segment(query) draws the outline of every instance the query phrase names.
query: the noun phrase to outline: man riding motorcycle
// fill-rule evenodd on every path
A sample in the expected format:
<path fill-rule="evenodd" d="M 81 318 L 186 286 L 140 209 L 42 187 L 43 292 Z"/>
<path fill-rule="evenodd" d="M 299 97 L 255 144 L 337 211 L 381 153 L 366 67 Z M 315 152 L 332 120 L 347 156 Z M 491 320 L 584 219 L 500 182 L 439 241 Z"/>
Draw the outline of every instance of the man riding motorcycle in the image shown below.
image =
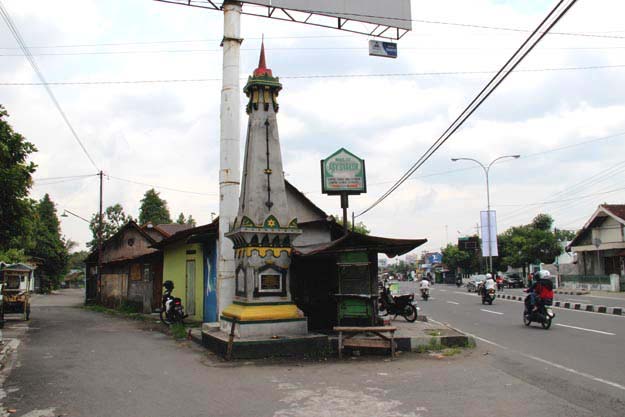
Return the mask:
<path fill-rule="evenodd" d="M 487 291 L 491 289 L 495 289 L 496 284 L 494 278 L 493 280 L 492 274 L 488 273 L 487 272 L 485 283 L 484 281 L 483 291 Z"/>
<path fill-rule="evenodd" d="M 549 271 L 544 270 L 538 272 L 534 275 L 532 284 L 525 292 L 529 293 L 529 306 L 532 311 L 537 310 L 544 306 L 552 305 L 554 296 L 553 289 L 553 282 L 549 279 L 550 275 Z"/>
<path fill-rule="evenodd" d="M 427 297 L 429 294 L 429 289 L 431 285 L 430 281 L 425 277 L 423 277 L 419 284 L 419 286 L 422 296 L 423 296 Z"/>

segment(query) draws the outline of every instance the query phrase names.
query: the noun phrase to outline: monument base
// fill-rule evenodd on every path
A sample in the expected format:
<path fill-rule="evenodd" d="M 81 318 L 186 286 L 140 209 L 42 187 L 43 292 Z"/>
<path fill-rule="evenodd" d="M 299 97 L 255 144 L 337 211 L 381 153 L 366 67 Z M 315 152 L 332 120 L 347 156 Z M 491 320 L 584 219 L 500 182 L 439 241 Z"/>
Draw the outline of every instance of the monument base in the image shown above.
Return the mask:
<path fill-rule="evenodd" d="M 235 328 L 235 336 L 239 338 L 256 337 L 278 337 L 290 335 L 306 335 L 308 331 L 307 324 L 307 319 L 295 304 L 289 302 L 281 303 L 249 303 L 235 302 L 226 308 L 222 313 L 220 320 L 220 330 L 229 335 L 233 323 L 236 323 Z"/>

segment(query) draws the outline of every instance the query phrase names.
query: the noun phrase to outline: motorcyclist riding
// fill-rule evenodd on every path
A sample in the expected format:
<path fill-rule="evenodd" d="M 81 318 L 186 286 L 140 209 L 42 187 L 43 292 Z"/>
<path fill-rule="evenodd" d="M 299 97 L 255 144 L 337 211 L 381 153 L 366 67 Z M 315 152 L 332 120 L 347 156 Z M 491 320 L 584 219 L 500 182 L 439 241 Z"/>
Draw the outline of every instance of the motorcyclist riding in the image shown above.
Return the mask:
<path fill-rule="evenodd" d="M 553 290 L 553 282 L 549 279 L 550 275 L 549 271 L 544 270 L 538 272 L 534 275 L 532 284 L 525 292 L 529 293 L 529 307 L 533 310 L 539 309 L 543 306 L 552 305 L 554 295 Z"/>
<path fill-rule="evenodd" d="M 492 274 L 488 273 L 486 275 L 486 279 L 484 283 L 483 289 L 482 291 L 486 292 L 490 290 L 491 289 L 495 289 L 496 284 L 494 278 L 493 280 Z"/>
<path fill-rule="evenodd" d="M 419 284 L 419 286 L 422 296 L 423 296 L 425 300 L 429 294 L 429 289 L 431 285 L 430 281 L 427 278 L 423 277 Z"/>

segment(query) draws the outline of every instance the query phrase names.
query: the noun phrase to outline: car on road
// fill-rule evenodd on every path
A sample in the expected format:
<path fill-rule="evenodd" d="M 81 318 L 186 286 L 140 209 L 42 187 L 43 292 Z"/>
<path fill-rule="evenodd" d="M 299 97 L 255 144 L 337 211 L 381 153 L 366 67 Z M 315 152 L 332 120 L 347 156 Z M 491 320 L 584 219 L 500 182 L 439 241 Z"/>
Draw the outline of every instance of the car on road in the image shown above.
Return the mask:
<path fill-rule="evenodd" d="M 518 273 L 512 273 L 510 274 L 505 275 L 504 280 L 504 285 L 508 287 L 509 288 L 524 288 L 524 284 L 523 280 Z"/>
<path fill-rule="evenodd" d="M 482 283 L 486 280 L 486 276 L 484 275 L 475 275 L 471 276 L 468 283 L 467 284 L 467 291 L 469 292 L 473 292 L 477 291 L 477 289 L 480 283 Z"/>

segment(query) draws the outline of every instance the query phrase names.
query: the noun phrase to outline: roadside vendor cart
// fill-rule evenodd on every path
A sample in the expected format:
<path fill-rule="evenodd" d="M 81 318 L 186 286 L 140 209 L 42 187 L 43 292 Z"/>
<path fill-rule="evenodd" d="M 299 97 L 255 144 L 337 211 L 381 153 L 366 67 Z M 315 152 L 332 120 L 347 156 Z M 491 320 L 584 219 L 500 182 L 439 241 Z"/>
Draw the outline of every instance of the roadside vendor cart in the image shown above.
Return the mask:
<path fill-rule="evenodd" d="M 30 295 L 34 285 L 33 276 L 34 268 L 24 264 L 19 263 L 3 266 L 0 270 L 1 301 L 0 310 L 0 326 L 4 325 L 6 314 L 20 314 L 24 320 L 29 320 L 30 316 Z"/>

